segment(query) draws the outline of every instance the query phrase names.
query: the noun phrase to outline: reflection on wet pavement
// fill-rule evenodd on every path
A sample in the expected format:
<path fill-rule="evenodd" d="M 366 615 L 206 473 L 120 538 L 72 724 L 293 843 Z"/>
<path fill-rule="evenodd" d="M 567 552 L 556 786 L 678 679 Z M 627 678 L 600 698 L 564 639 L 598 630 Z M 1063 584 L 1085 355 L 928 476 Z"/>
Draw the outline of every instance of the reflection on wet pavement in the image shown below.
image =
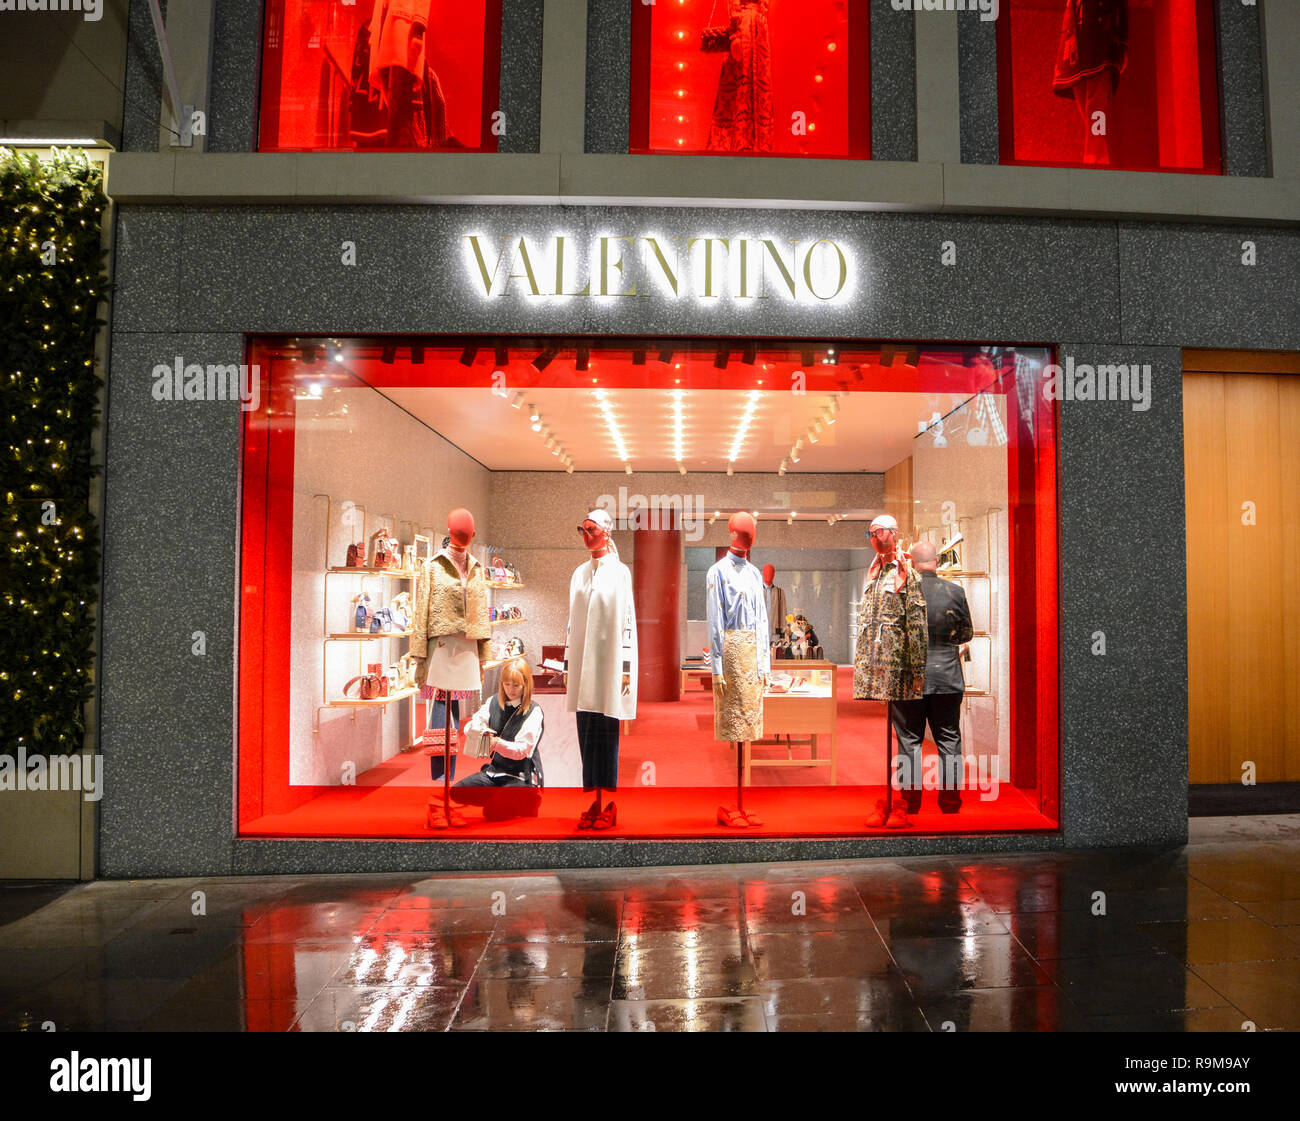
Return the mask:
<path fill-rule="evenodd" d="M 1172 851 L 1132 850 L 654 869 L 605 869 L 531 873 L 222 878 L 92 883 L 0 899 L 0 1023 L 9 1030 L 318 1031 L 502 1030 L 1227 1031 L 1300 1029 L 1300 839 L 1211 841 Z"/>

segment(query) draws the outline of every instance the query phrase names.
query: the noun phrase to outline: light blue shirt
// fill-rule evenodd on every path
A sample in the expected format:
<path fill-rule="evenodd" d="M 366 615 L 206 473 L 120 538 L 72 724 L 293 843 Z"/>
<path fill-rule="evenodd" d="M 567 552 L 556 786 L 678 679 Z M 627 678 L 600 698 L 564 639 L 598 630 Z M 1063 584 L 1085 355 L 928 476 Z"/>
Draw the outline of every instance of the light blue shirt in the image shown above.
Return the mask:
<path fill-rule="evenodd" d="M 716 675 L 722 674 L 722 656 L 723 636 L 726 630 L 746 630 L 755 632 L 757 647 L 757 660 L 759 673 L 768 673 L 770 669 L 770 644 L 764 583 L 760 570 L 746 559 L 728 550 L 726 555 L 708 570 L 707 621 L 709 634 L 712 672 Z"/>

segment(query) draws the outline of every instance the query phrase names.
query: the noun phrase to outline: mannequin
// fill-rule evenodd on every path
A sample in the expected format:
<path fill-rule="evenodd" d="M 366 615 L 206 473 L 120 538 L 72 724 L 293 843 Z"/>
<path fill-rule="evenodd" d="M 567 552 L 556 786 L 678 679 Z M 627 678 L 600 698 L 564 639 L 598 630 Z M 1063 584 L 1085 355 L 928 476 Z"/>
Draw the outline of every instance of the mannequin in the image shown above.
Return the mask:
<path fill-rule="evenodd" d="M 756 534 L 756 523 L 752 515 L 742 512 L 731 515 L 727 526 L 731 543 L 728 553 L 708 570 L 707 612 L 713 682 L 715 738 L 729 740 L 735 748 L 737 759 L 737 807 L 718 807 L 717 823 L 739 829 L 763 824 L 760 818 L 743 810 L 743 743 L 762 738 L 763 698 L 770 670 L 770 632 L 762 574 L 747 558 Z"/>
<path fill-rule="evenodd" d="M 708 145 L 710 151 L 771 151 L 773 147 L 773 99 L 772 54 L 768 15 L 774 0 L 725 0 L 731 38 L 729 50 L 720 70 Z"/>
<path fill-rule="evenodd" d="M 421 698 L 444 703 L 443 793 L 428 804 L 428 826 L 436 829 L 467 824 L 450 806 L 449 792 L 452 755 L 451 735 L 453 706 L 463 700 L 477 700 L 482 684 L 482 664 L 489 656 L 490 633 L 484 568 L 468 551 L 476 530 L 471 512 L 460 508 L 447 515 L 448 544 L 422 564 L 418 576 L 410 651 L 415 658 L 415 680 L 421 687 Z"/>
<path fill-rule="evenodd" d="M 886 798 L 878 800 L 866 823 L 868 827 L 902 828 L 910 825 L 904 803 L 893 804 L 893 700 L 919 700 L 922 695 L 928 636 L 927 615 L 919 579 L 899 545 L 898 521 L 885 513 L 874 519 L 868 531 L 876 555 L 868 571 L 858 614 L 858 631 L 855 654 L 854 698 L 890 701 L 886 722 Z"/>
<path fill-rule="evenodd" d="M 616 825 L 617 807 L 612 800 L 602 808 L 602 791 L 617 789 L 620 721 L 635 719 L 638 663 L 636 621 L 630 570 L 620 561 L 610 534 L 614 521 L 605 509 L 591 510 L 578 528 L 590 558 L 573 571 L 570 588 L 570 610 L 564 658 L 567 711 L 575 712 L 583 772 L 583 790 L 595 792 L 594 802 L 581 814 L 577 828 L 603 830 Z"/>
<path fill-rule="evenodd" d="M 1127 64 L 1128 22 L 1127 0 L 1066 0 L 1053 79 L 1053 91 L 1059 96 L 1073 99 L 1081 118 L 1084 132 L 1083 163 L 1109 165 L 1110 105 Z"/>
<path fill-rule="evenodd" d="M 774 585 L 775 569 L 773 565 L 765 564 L 762 571 L 765 598 L 771 643 L 779 643 L 785 626 L 786 614 L 786 598 L 783 589 Z"/>
<path fill-rule="evenodd" d="M 426 47 L 432 20 L 432 0 L 374 0 L 369 26 L 369 54 L 367 80 L 371 90 L 378 91 L 386 111 L 385 146 L 391 149 L 425 149 L 446 146 L 449 140 L 446 101 L 439 79 L 429 63 Z"/>

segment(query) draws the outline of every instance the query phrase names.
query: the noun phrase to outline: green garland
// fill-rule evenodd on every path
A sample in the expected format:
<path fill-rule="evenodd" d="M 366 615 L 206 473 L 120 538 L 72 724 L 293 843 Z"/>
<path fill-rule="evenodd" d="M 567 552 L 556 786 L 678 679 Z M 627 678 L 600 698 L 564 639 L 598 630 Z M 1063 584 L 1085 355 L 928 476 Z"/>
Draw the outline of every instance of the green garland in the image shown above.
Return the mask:
<path fill-rule="evenodd" d="M 89 505 L 91 481 L 99 469 L 92 461 L 92 435 L 97 422 L 100 378 L 95 369 L 96 331 L 105 322 L 97 315 L 108 288 L 100 229 L 107 202 L 101 188 L 101 171 L 81 154 L 57 153 L 45 160 L 0 149 L 0 416 L 5 428 L 0 486 L 4 499 L 0 546 L 0 753 L 68 754 L 84 746 L 85 707 L 93 692 L 93 611 L 99 584 L 99 530 Z"/>

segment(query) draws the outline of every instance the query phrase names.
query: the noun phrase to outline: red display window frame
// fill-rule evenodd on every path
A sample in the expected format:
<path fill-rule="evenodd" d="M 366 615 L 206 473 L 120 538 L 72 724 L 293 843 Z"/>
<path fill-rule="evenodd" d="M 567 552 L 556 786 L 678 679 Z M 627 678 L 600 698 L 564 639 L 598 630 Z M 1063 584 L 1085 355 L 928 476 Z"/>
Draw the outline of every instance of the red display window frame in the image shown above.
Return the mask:
<path fill-rule="evenodd" d="M 846 0 L 847 32 L 844 42 L 847 96 L 841 142 L 832 149 L 819 140 L 815 150 L 731 151 L 708 150 L 706 134 L 703 143 L 677 144 L 674 138 L 663 139 L 656 115 L 656 81 L 663 81 L 663 69 L 682 61 L 692 67 L 682 87 L 697 94 L 701 117 L 707 116 L 723 55 L 699 51 L 699 22 L 684 23 L 671 29 L 674 36 L 680 31 L 684 36 L 681 57 L 656 59 L 656 49 L 665 49 L 657 42 L 653 16 L 676 11 L 676 5 L 667 0 L 661 5 L 646 5 L 632 0 L 629 150 L 631 154 L 676 154 L 766 158 L 871 159 L 870 0 Z M 774 106 L 773 133 L 791 128 L 790 105 L 782 101 Z M 694 0 L 693 17 L 710 9 L 710 0 Z M 695 121 L 696 131 L 707 134 L 707 127 Z M 708 60 L 696 68 L 692 60 L 697 59 Z M 719 6 L 725 13 L 727 0 L 720 0 Z M 815 128 L 818 122 L 810 116 L 807 122 Z M 784 0 L 793 9 L 793 0 Z"/>
<path fill-rule="evenodd" d="M 295 404 L 299 377 L 309 380 L 320 375 L 292 372 L 277 351 L 285 347 L 371 347 L 376 354 L 360 384 L 376 388 L 441 387 L 490 388 L 493 365 L 392 361 L 398 348 L 519 352 L 588 350 L 619 345 L 612 339 L 457 337 L 278 338 L 247 337 L 247 361 L 260 375 L 257 409 L 244 413 L 241 446 L 241 518 L 236 770 L 238 838 L 305 836 L 325 840 L 359 836 L 353 829 L 327 833 L 297 832 L 288 823 L 295 808 L 341 788 L 290 784 L 291 566 L 293 551 Z M 847 373 L 839 366 L 815 363 L 806 370 L 806 393 L 1001 393 L 1006 399 L 1008 596 L 1010 684 L 1011 785 L 1034 789 L 1044 826 L 954 827 L 945 831 L 961 836 L 1024 832 L 1059 832 L 1062 782 L 1059 659 L 1056 406 L 1037 382 L 1027 394 L 1020 380 L 979 360 L 972 347 L 817 339 L 764 344 L 792 350 L 876 346 L 883 365 Z M 370 831 L 359 835 L 399 839 L 547 841 L 581 839 L 588 834 L 554 831 L 500 835 L 481 828 L 431 833 L 412 820 L 399 832 Z M 611 387 L 666 390 L 679 383 L 668 365 L 631 359 Z M 729 367 L 696 369 L 689 388 L 746 391 L 755 385 L 755 367 L 733 362 Z M 540 372 L 529 366 L 513 366 L 513 388 L 578 387 L 589 378 L 561 371 L 563 356 Z M 818 822 L 816 794 L 809 798 L 811 826 L 792 832 L 764 834 L 764 838 L 870 836 L 870 830 L 828 830 Z M 716 349 L 724 340 L 655 339 L 636 340 L 632 353 L 695 345 Z M 619 833 L 620 839 L 659 840 L 715 837 L 718 830 Z M 351 787 L 359 802 L 376 789 Z"/>
<path fill-rule="evenodd" d="M 1054 155 L 1037 158 L 1017 155 L 1017 119 L 1032 112 L 1043 128 L 1050 122 L 1066 132 L 1065 121 L 1082 130 L 1082 121 L 1072 100 L 1055 95 L 1051 87 L 1056 55 L 1022 40 L 1026 5 L 1042 0 L 1002 0 L 1002 14 L 996 22 L 998 73 L 999 162 L 1008 166 L 1039 166 L 1216 175 L 1224 174 L 1223 164 L 1218 71 L 1218 41 L 1213 0 L 1156 0 L 1130 11 L 1128 63 L 1113 103 L 1122 106 L 1128 115 L 1144 111 L 1147 120 L 1125 129 L 1112 153 L 1112 162 L 1101 164 Z M 1196 91 L 1199 108 L 1200 164 L 1160 162 L 1160 128 L 1174 129 L 1176 120 L 1184 129 L 1194 117 L 1186 104 L 1179 104 L 1173 90 L 1162 95 L 1151 76 L 1135 69 L 1135 58 L 1154 59 L 1154 50 L 1141 35 L 1148 18 L 1142 13 L 1135 24 L 1133 12 L 1145 13 L 1173 1 L 1192 4 L 1191 11 L 1180 15 L 1195 32 L 1195 50 L 1182 59 L 1181 80 Z M 1155 136 L 1156 158 L 1142 154 L 1144 145 Z M 1060 4 L 1052 25 L 1058 29 L 1064 9 Z M 1032 80 L 1034 90 L 1025 92 Z"/>
<path fill-rule="evenodd" d="M 493 132 L 494 116 L 500 108 L 500 74 L 503 0 L 484 0 L 483 44 L 480 65 L 481 80 L 480 111 L 478 115 L 479 142 L 476 146 L 423 148 L 417 147 L 359 147 L 351 143 L 317 147 L 281 143 L 280 105 L 283 79 L 283 43 L 286 32 L 286 6 L 304 4 L 308 0 L 267 0 L 263 7 L 258 106 L 258 125 L 255 150 L 261 152 L 361 152 L 368 153 L 417 152 L 422 154 L 493 153 L 498 152 L 499 138 Z M 335 61 L 337 68 L 350 67 L 351 54 Z M 358 0 L 359 15 L 370 0 Z"/>

